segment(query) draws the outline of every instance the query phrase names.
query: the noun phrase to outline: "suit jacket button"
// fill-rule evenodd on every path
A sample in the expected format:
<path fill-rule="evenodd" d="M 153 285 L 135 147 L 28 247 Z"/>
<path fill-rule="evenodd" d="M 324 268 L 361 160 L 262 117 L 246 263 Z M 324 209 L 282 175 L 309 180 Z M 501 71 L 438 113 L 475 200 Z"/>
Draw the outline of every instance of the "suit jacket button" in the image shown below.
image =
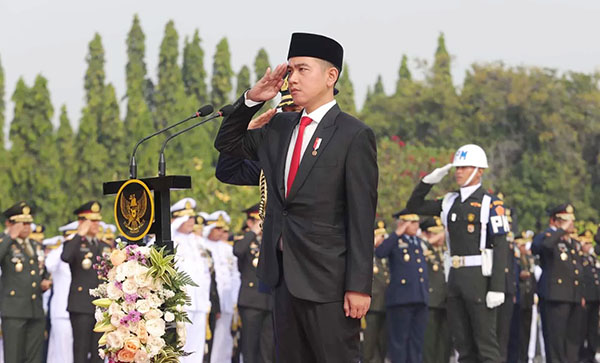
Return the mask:
<path fill-rule="evenodd" d="M 37 285 L 36 281 L 35 283 L 34 281 L 32 284 L 32 288 L 33 286 L 35 288 Z"/>
<path fill-rule="evenodd" d="M 406 280 L 404 279 L 402 279 L 401 282 L 401 284 L 404 284 L 402 285 L 406 284 Z"/>
<path fill-rule="evenodd" d="M 562 284 L 562 279 L 558 278 L 560 279 L 557 280 L 558 284 Z"/>
<path fill-rule="evenodd" d="M 10 290 L 10 295 L 13 296 L 17 293 L 13 290 L 11 292 Z"/>
<path fill-rule="evenodd" d="M 30 273 L 30 275 L 33 275 L 31 276 L 35 275 L 35 271 L 33 269 Z"/>
<path fill-rule="evenodd" d="M 251 287 L 255 286 L 254 285 L 254 283 L 253 282 L 249 282 L 248 286 Z"/>
<path fill-rule="evenodd" d="M 80 285 L 77 289 L 77 291 L 81 292 L 83 289 Z"/>
<path fill-rule="evenodd" d="M 287 216 L 288 214 L 287 210 L 284 210 L 282 213 L 283 216 Z"/>
<path fill-rule="evenodd" d="M 35 300 L 37 296 L 35 295 L 37 294 L 32 294 L 32 300 Z"/>

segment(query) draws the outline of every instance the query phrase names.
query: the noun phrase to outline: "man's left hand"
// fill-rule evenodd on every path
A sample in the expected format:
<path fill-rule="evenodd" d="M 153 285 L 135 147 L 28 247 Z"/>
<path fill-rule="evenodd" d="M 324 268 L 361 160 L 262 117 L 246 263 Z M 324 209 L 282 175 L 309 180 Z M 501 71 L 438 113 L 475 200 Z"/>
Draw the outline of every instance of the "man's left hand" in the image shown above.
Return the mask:
<path fill-rule="evenodd" d="M 344 308 L 345 316 L 357 319 L 361 319 L 364 315 L 365 316 L 369 309 L 371 300 L 371 297 L 367 294 L 351 291 L 346 291 L 344 298 Z"/>
<path fill-rule="evenodd" d="M 277 110 L 275 108 L 271 109 L 270 109 L 264 113 L 257 117 L 251 121 L 247 128 L 248 130 L 261 128 L 262 127 L 267 124 L 270 120 L 275 114 Z"/>

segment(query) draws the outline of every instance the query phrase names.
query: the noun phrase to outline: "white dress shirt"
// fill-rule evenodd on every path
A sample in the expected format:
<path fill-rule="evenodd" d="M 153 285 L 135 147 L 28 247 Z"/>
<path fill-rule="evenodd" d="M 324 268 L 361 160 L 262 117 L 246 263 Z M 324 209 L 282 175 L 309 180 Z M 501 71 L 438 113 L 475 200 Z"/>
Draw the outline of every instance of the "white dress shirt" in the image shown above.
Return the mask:
<path fill-rule="evenodd" d="M 469 197 L 480 187 L 481 187 L 481 183 L 475 185 L 466 187 L 461 187 L 460 190 L 461 201 L 463 204 L 465 200 Z"/>
<path fill-rule="evenodd" d="M 311 140 L 318 125 L 327 112 L 337 103 L 335 99 L 319 107 L 309 114 L 303 109 L 301 117 L 307 116 L 312 119 L 311 123 L 305 127 L 302 142 L 300 161 L 301 161 L 305 151 L 310 141 Z M 285 173 L 283 183 L 285 187 L 285 194 L 288 194 L 287 185 L 288 176 L 294 149 L 298 134 L 300 123 L 294 127 L 288 148 L 285 166 Z M 252 107 L 257 105 L 260 103 L 247 99 L 247 92 L 245 95 L 245 105 L 248 107 Z"/>

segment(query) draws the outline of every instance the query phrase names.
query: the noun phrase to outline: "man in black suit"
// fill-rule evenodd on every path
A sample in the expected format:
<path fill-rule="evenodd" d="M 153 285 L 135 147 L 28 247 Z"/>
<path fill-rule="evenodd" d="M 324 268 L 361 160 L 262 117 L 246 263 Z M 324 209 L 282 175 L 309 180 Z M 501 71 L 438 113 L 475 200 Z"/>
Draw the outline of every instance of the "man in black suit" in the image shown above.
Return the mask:
<path fill-rule="evenodd" d="M 96 201 L 90 201 L 75 210 L 74 214 L 78 216 L 79 224 L 76 235 L 70 240 L 64 243 L 61 259 L 69 265 L 71 273 L 71 282 L 67 307 L 70 317 L 73 334 L 73 354 L 74 362 L 103 362 L 98 353 L 98 341 L 103 334 L 92 332 L 96 322 L 94 316 L 95 308 L 92 302 L 93 298 L 88 291 L 98 287 L 99 280 L 96 272 L 93 268 L 93 263 L 105 253 L 110 253 L 111 246 L 98 239 L 101 205 Z"/>
<path fill-rule="evenodd" d="M 259 161 L 264 171 L 268 187 L 268 201 L 258 269 L 258 277 L 274 289 L 274 325 L 279 362 L 359 362 L 360 319 L 369 309 L 373 267 L 372 228 L 375 216 L 378 173 L 374 132 L 360 121 L 341 111 L 335 102 L 333 91 L 342 67 L 343 50 L 340 44 L 329 38 L 315 34 L 295 33 L 292 37 L 288 58 L 289 64 L 281 64 L 272 71 L 268 68 L 262 79 L 236 102 L 232 114 L 223 121 L 214 145 L 220 152 Z M 257 130 L 247 130 L 248 123 L 264 102 L 272 99 L 278 92 L 288 71 L 290 90 L 295 103 L 305 108 L 301 113 L 276 113 L 266 126 Z"/>

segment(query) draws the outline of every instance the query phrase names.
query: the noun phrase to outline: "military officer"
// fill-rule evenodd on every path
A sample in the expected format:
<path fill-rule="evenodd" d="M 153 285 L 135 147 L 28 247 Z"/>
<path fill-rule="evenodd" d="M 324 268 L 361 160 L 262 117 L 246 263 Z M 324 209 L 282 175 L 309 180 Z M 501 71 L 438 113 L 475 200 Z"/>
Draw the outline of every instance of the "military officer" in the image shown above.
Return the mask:
<path fill-rule="evenodd" d="M 102 334 L 93 332 L 95 321 L 95 309 L 92 303 L 93 298 L 88 291 L 97 287 L 99 283 L 98 275 L 93 268 L 93 263 L 105 253 L 110 253 L 112 247 L 97 238 L 101 219 L 101 204 L 97 201 L 89 201 L 72 212 L 77 216 L 79 225 L 76 234 L 68 241 L 64 242 L 61 260 L 69 264 L 71 279 L 67 307 L 70 317 L 73 335 L 73 358 L 75 362 L 104 362 L 98 355 L 98 341 Z"/>
<path fill-rule="evenodd" d="M 483 172 L 488 168 L 487 158 L 483 149 L 476 145 L 470 144 L 460 147 L 455 154 L 453 163 L 437 169 L 423 178 L 412 194 L 407 204 L 407 210 L 424 215 L 440 215 L 446 231 L 448 251 L 446 255 L 445 272 L 448 277 L 448 290 L 447 309 L 450 330 L 453 336 L 454 345 L 459 355 L 459 362 L 500 362 L 500 356 L 496 332 L 496 308 L 505 301 L 505 269 L 507 265 L 507 249 L 506 234 L 508 230 L 508 221 L 504 212 L 503 202 L 493 195 L 485 191 L 481 184 Z M 456 167 L 455 180 L 460 187 L 459 191 L 446 194 L 442 200 L 424 200 L 426 196 L 434 185 L 440 182 L 453 166 Z"/>
<path fill-rule="evenodd" d="M 79 221 L 75 221 L 59 227 L 59 231 L 62 235 L 57 238 L 56 243 L 46 257 L 46 268 L 53 278 L 52 295 L 49 301 L 50 328 L 47 363 L 73 363 L 73 335 L 69 313 L 67 310 L 68 299 L 71 280 L 71 273 L 69 265 L 60 258 L 63 251 L 64 241 L 72 239 L 76 234 Z"/>
<path fill-rule="evenodd" d="M 206 351 L 205 343 L 210 332 L 206 331 L 208 316 L 212 307 L 210 296 L 211 290 L 211 278 L 212 260 L 208 254 L 200 237 L 193 233 L 194 227 L 196 223 L 195 200 L 191 198 L 184 198 L 172 205 L 170 210 L 172 218 L 171 226 L 172 236 L 176 249 L 177 266 L 191 277 L 198 286 L 188 287 L 188 292 L 191 299 L 191 304 L 185 307 L 191 323 L 186 324 L 187 334 L 186 343 L 183 350 L 192 354 L 183 358 L 182 362 L 202 362 Z"/>
<path fill-rule="evenodd" d="M 2 213 L 6 219 L 6 229 L 0 240 L 0 267 L 2 271 L 2 296 L 0 308 L 2 320 L 2 326 L 5 362 L 41 362 L 43 358 L 44 331 L 46 323 L 42 303 L 42 293 L 50 287 L 51 283 L 46 274 L 43 263 L 43 252 L 40 246 L 29 238 L 33 219 L 31 206 L 25 202 L 19 202 Z"/>
<path fill-rule="evenodd" d="M 259 284 L 256 274 L 256 268 L 258 264 L 262 234 L 261 226 L 261 220 L 259 216 L 259 204 L 256 204 L 242 211 L 247 214 L 245 233 L 236 240 L 233 247 L 233 253 L 237 257 L 238 265 L 241 276 L 241 286 L 238 299 L 238 307 L 242 325 L 241 336 L 241 351 L 244 363 L 273 362 L 274 357 L 272 313 L 272 306 L 271 295 L 259 292 L 258 288 Z"/>
<path fill-rule="evenodd" d="M 593 248 L 594 237 L 592 231 L 586 230 L 579 235 L 579 240 L 582 244 L 583 258 L 584 290 L 585 304 L 584 315 L 582 327 L 583 339 L 579 354 L 580 363 L 591 363 L 596 362 L 595 357 L 598 345 L 599 312 L 600 290 L 600 281 L 599 277 L 600 267 L 600 263 L 592 252 Z"/>
<path fill-rule="evenodd" d="M 531 243 L 533 235 L 533 231 L 525 231 L 518 237 L 514 241 L 519 250 L 519 301 L 518 305 L 519 313 L 519 331 L 518 362 L 527 363 L 529 358 L 528 355 L 534 300 L 536 286 L 536 282 L 534 274 L 535 262 L 535 258 L 532 256 L 531 251 L 528 247 Z"/>
<path fill-rule="evenodd" d="M 206 219 L 206 225 L 203 230 L 207 249 L 212 253 L 215 268 L 217 287 L 220 303 L 221 312 L 214 331 L 213 344 L 211 356 L 211 363 L 227 363 L 231 362 L 233 349 L 233 338 L 231 332 L 233 317 L 238 298 L 241 282 L 238 267 L 237 259 L 233 253 L 233 247 L 226 240 L 229 216 L 224 211 L 217 211 L 208 215 Z"/>
<path fill-rule="evenodd" d="M 395 363 L 422 362 L 424 336 L 427 319 L 427 306 L 429 296 L 427 274 L 427 266 L 421 245 L 422 241 L 417 235 L 419 228 L 419 217 L 405 209 L 393 215 L 397 220 L 397 229 L 375 249 L 375 255 L 380 258 L 388 257 L 389 261 L 391 278 L 386 295 L 386 302 L 389 338 L 388 350 L 391 360 Z"/>
<path fill-rule="evenodd" d="M 383 363 L 387 354 L 387 330 L 385 300 L 385 294 L 390 280 L 388 258 L 379 258 L 374 255 L 373 260 L 373 273 L 372 296 L 371 304 L 368 312 L 364 318 L 366 327 L 364 332 L 363 351 L 363 362 L 368 363 Z M 374 248 L 377 248 L 387 237 L 384 221 L 378 221 L 374 231 Z"/>
<path fill-rule="evenodd" d="M 497 309 L 497 335 L 501 359 L 500 362 L 504 363 L 507 362 L 508 355 L 509 341 L 511 337 L 511 325 L 514 315 L 514 307 L 517 302 L 518 284 L 517 272 L 518 268 L 518 257 L 520 254 L 516 248 L 514 242 L 514 234 L 510 230 L 507 234 L 507 241 L 508 243 L 506 251 L 507 266 L 504 271 L 505 275 L 505 301 Z M 510 229 L 512 227 L 511 210 L 506 207 L 505 213 L 509 222 Z M 503 200 L 503 196 L 499 192 L 498 196 L 500 200 Z"/>
<path fill-rule="evenodd" d="M 570 204 L 562 204 L 549 211 L 554 228 L 536 236 L 532 244 L 532 252 L 540 256 L 543 271 L 539 283 L 539 290 L 544 293 L 545 319 L 542 314 L 542 324 L 547 326 L 547 338 L 545 342 L 549 348 L 551 362 L 577 362 L 581 338 L 580 327 L 585 302 L 583 285 L 584 281 L 583 275 L 582 254 L 580 243 L 569 235 L 574 231 L 574 207 Z"/>
<path fill-rule="evenodd" d="M 444 274 L 444 261 L 443 256 L 445 249 L 444 239 L 445 240 L 444 228 L 439 217 L 426 218 L 420 225 L 421 235 L 425 245 L 424 252 L 428 268 L 429 290 L 429 309 L 427 325 L 425 332 L 424 351 L 423 363 L 444 363 L 449 361 L 451 350 L 451 343 L 446 310 L 447 290 L 447 286 Z"/>

